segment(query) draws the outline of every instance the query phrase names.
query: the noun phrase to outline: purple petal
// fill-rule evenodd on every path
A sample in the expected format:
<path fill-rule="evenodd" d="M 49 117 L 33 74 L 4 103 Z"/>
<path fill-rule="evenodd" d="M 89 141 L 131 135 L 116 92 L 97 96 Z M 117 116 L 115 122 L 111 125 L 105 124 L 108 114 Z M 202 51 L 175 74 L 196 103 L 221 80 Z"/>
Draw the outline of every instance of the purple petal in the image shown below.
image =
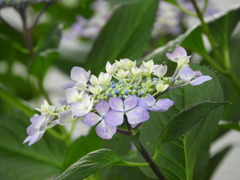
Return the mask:
<path fill-rule="evenodd" d="M 61 105 L 63 106 L 68 104 L 67 99 L 66 97 L 63 97 L 58 100 Z"/>
<path fill-rule="evenodd" d="M 167 58 L 172 61 L 176 62 L 175 56 L 174 55 L 170 53 L 166 53 Z"/>
<path fill-rule="evenodd" d="M 72 80 L 77 82 L 80 81 L 85 81 L 82 83 L 86 83 L 88 81 L 90 73 L 90 71 L 86 72 L 83 68 L 79 67 L 73 67 L 71 71 L 71 78 Z"/>
<path fill-rule="evenodd" d="M 65 90 L 69 88 L 73 88 L 76 84 L 76 83 L 72 81 L 67 81 L 69 82 L 66 82 L 60 87 Z"/>
<path fill-rule="evenodd" d="M 96 131 L 97 135 L 103 139 L 111 139 L 116 132 L 117 129 L 118 128 L 107 125 L 104 121 L 100 121 L 102 122 L 98 124 L 96 128 Z"/>
<path fill-rule="evenodd" d="M 193 78 L 195 77 L 195 73 L 189 66 L 185 66 L 179 71 L 179 75 L 182 80 L 186 82 L 188 82 Z"/>
<path fill-rule="evenodd" d="M 126 113 L 127 119 L 128 117 L 128 122 L 131 124 L 138 124 L 140 123 L 148 120 L 150 116 L 149 117 L 149 112 L 144 108 L 141 106 L 137 106 L 137 107 L 130 111 Z"/>
<path fill-rule="evenodd" d="M 28 135 L 31 136 L 37 132 L 39 130 L 35 128 L 32 126 L 32 124 L 26 128 L 28 129 L 26 130 Z"/>
<path fill-rule="evenodd" d="M 124 110 L 123 107 L 123 103 L 122 99 L 118 98 L 116 98 L 112 97 L 114 98 L 110 98 L 108 102 L 111 109 L 112 108 L 114 110 L 119 111 L 123 111 Z"/>
<path fill-rule="evenodd" d="M 175 62 L 178 62 L 176 61 L 180 58 L 187 57 L 187 53 L 185 49 L 182 47 L 181 46 L 177 47 L 172 53 L 166 53 L 166 55 L 168 58 L 169 59 Z"/>
<path fill-rule="evenodd" d="M 89 113 L 84 117 L 83 122 L 88 125 L 90 126 L 94 126 L 95 125 L 100 121 L 101 121 L 102 118 L 98 115 L 94 113 L 91 112 Z"/>
<path fill-rule="evenodd" d="M 212 79 L 210 76 L 204 75 L 205 76 L 201 76 L 195 79 L 188 84 L 191 84 L 193 86 L 199 85 L 203 83 Z"/>
<path fill-rule="evenodd" d="M 145 99 L 141 98 L 139 98 L 138 101 L 138 106 L 143 106 L 141 107 L 147 108 L 148 106 Z"/>
<path fill-rule="evenodd" d="M 136 96 L 134 95 L 132 95 L 128 97 L 124 100 L 124 109 L 127 111 L 136 107 L 138 103 L 138 100 Z"/>
<path fill-rule="evenodd" d="M 117 111 L 113 110 L 109 111 L 106 115 L 104 119 L 106 124 L 110 125 L 111 126 L 117 126 L 122 124 L 124 119 L 124 113 L 122 112 Z"/>
<path fill-rule="evenodd" d="M 46 120 L 47 122 L 46 116 L 44 115 L 38 116 L 40 115 L 35 114 L 34 117 L 33 116 L 30 120 L 32 123 L 32 127 L 36 129 L 39 129 Z"/>
<path fill-rule="evenodd" d="M 159 99 L 156 104 L 156 107 L 158 107 L 158 110 L 157 111 L 162 112 L 167 111 L 174 103 L 175 102 L 169 99 Z M 157 110 L 153 110 L 155 111 Z"/>
<path fill-rule="evenodd" d="M 75 102 L 71 104 L 72 108 L 72 112 L 74 116 L 80 117 L 85 115 L 91 110 L 90 108 L 86 108 L 86 105 L 82 102 Z"/>
<path fill-rule="evenodd" d="M 34 134 L 31 138 L 28 145 L 30 146 L 31 145 L 35 143 L 41 139 L 44 133 L 45 132 L 41 132 Z"/>
<path fill-rule="evenodd" d="M 146 102 L 148 106 L 153 106 L 151 105 L 155 104 L 156 100 L 154 97 L 149 94 L 148 93 L 145 99 L 146 99 Z"/>
<path fill-rule="evenodd" d="M 104 100 L 100 100 L 96 105 L 96 109 L 99 114 L 99 115 L 104 116 L 106 115 L 109 110 L 109 106 L 107 102 Z"/>
<path fill-rule="evenodd" d="M 72 120 L 73 120 L 73 118 L 72 111 L 70 110 L 66 111 L 64 111 L 59 113 L 59 121 L 58 121 L 60 125 L 63 125 Z"/>
<path fill-rule="evenodd" d="M 174 56 L 178 58 L 186 57 L 187 56 L 187 52 L 186 51 L 183 47 L 180 46 L 176 48 L 173 52 Z"/>

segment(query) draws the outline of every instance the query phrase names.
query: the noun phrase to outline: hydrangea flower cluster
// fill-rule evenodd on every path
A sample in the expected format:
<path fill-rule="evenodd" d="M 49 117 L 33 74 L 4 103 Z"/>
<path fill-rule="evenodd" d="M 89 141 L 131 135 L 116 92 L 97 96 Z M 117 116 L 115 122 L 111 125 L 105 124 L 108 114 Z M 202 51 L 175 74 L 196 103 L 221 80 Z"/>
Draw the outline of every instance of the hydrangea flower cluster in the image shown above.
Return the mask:
<path fill-rule="evenodd" d="M 127 125 L 134 129 L 150 118 L 150 111 L 164 112 L 168 110 L 175 102 L 167 98 L 158 100 L 159 95 L 169 90 L 189 84 L 193 86 L 201 84 L 206 81 L 211 80 L 211 76 L 202 75 L 201 71 L 193 71 L 188 64 L 190 58 L 184 48 L 178 47 L 171 53 L 166 54 L 169 60 L 177 63 L 177 67 L 172 77 L 166 77 L 167 70 L 167 66 L 154 64 L 153 60 L 144 62 L 137 68 L 136 61 L 132 61 L 128 59 L 122 59 L 111 64 L 107 61 L 106 68 L 106 72 L 101 72 L 98 77 L 80 67 L 74 67 L 71 71 L 71 81 L 65 83 L 62 87 L 66 91 L 66 96 L 60 100 L 62 107 L 56 110 L 55 106 L 51 106 L 46 102 L 42 105 L 40 109 L 35 109 L 41 113 L 41 115 L 37 114 L 29 120 L 33 123 L 27 128 L 28 137 L 25 139 L 24 143 L 28 142 L 31 145 L 39 140 L 47 129 L 56 125 L 64 125 L 70 122 L 75 121 L 81 118 L 83 122 L 90 126 L 96 126 L 96 132 L 98 136 L 104 139 L 111 139 L 118 129 Z"/>

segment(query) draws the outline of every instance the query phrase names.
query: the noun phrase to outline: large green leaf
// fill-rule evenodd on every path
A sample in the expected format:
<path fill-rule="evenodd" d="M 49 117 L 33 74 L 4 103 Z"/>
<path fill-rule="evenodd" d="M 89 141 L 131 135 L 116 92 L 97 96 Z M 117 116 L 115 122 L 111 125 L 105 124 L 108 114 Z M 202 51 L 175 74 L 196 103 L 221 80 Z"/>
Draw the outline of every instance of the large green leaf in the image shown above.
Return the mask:
<path fill-rule="evenodd" d="M 86 67 L 92 71 L 97 74 L 104 69 L 105 65 L 107 61 L 113 62 L 115 59 L 126 58 L 135 59 L 140 57 L 149 40 L 152 28 L 156 13 L 158 1 L 157 0 L 145 1 L 147 0 L 142 0 L 136 3 L 122 6 L 117 9 L 116 10 L 111 18 L 101 32 L 99 36 L 95 42 L 91 51 L 89 55 Z"/>
<path fill-rule="evenodd" d="M 197 159 L 200 155 L 201 148 L 209 146 L 215 131 L 223 109 L 220 107 L 207 115 L 201 122 L 196 125 L 185 135 L 178 139 L 162 144 L 159 155 L 156 160 L 156 162 L 159 167 L 168 180 L 189 180 L 193 178 L 195 168 L 198 164 Z M 153 155 L 158 145 L 159 137 L 160 132 L 169 124 L 170 120 L 185 108 L 196 103 L 204 101 L 214 101 L 218 102 L 223 100 L 222 88 L 216 75 L 208 68 L 195 65 L 191 68 L 201 70 L 203 74 L 207 74 L 214 78 L 210 81 L 198 86 L 185 86 L 185 87 L 173 90 L 165 94 L 161 97 L 167 97 L 175 101 L 175 105 L 166 112 L 162 113 L 153 113 L 150 120 L 142 125 L 140 139 L 142 140 L 149 152 Z M 151 177 L 155 177 L 150 169 L 146 168 L 142 168 L 145 174 Z M 207 147 L 205 153 L 208 154 L 208 149 Z M 204 166 L 200 168 L 205 168 Z"/>
<path fill-rule="evenodd" d="M 0 179 L 9 180 L 17 179 L 20 180 L 44 180 L 58 175 L 61 171 L 62 166 L 66 149 L 65 145 L 53 138 L 47 134 L 37 143 L 30 147 L 25 144 L 22 144 L 23 140 L 27 137 L 26 130 L 27 127 L 30 123 L 28 117 L 22 115 L 14 112 L 14 115 L 1 117 L 0 120 L 0 161 L 1 165 L 0 170 Z"/>
<path fill-rule="evenodd" d="M 175 139 L 185 134 L 204 118 L 207 114 L 217 107 L 227 103 L 221 102 L 223 103 L 211 102 L 202 102 L 200 103 L 194 104 L 182 110 L 170 120 L 170 123 L 166 125 L 166 126 L 161 133 L 159 137 L 159 145 L 160 147 L 161 143 L 167 142 Z"/>
<path fill-rule="evenodd" d="M 98 170 L 102 168 L 113 164 L 121 161 L 119 157 L 112 151 L 108 149 L 102 149 L 91 152 L 83 157 L 78 161 L 71 166 L 58 177 L 57 180 L 76 180 L 83 179 L 87 177 L 92 174 Z"/>
<path fill-rule="evenodd" d="M 188 49 L 198 53 L 203 56 L 205 57 L 209 56 L 207 51 L 204 45 L 202 36 L 203 34 L 201 25 L 197 25 L 199 26 L 194 27 L 178 37 L 175 40 L 171 41 L 167 44 L 166 45 L 155 50 L 150 54 L 144 58 L 145 60 L 154 59 L 155 62 L 166 63 L 170 62 L 167 59 L 165 55 L 166 52 L 170 52 L 180 45 Z M 227 41 L 228 42 L 231 35 L 234 29 L 238 23 L 239 22 L 240 12 L 240 8 L 239 5 L 236 9 L 236 7 L 223 14 L 219 14 L 217 18 L 216 19 L 217 14 L 212 18 L 206 21 L 214 38 L 217 43 L 219 48 L 220 48 L 224 47 L 224 43 Z"/>

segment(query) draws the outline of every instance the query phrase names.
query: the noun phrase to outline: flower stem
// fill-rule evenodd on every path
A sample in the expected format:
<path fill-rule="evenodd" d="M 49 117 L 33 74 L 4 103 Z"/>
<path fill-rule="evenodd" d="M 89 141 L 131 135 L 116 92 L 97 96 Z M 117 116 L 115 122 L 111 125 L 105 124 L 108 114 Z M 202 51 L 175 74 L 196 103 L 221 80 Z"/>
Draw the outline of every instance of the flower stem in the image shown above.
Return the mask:
<path fill-rule="evenodd" d="M 207 37 L 212 48 L 213 52 L 216 57 L 221 62 L 223 62 L 223 59 L 221 54 L 218 49 L 214 39 L 208 27 L 208 26 L 204 20 L 203 15 L 198 6 L 196 2 L 196 0 L 191 0 L 192 3 L 197 14 L 198 18 L 200 21 L 202 25 L 202 28 L 203 32 Z"/>
<path fill-rule="evenodd" d="M 136 135 L 130 137 L 131 141 L 135 146 L 141 155 L 149 165 L 152 170 L 158 178 L 160 180 L 165 180 L 165 178 L 161 172 L 160 171 L 158 167 L 155 163 L 150 155 L 142 143 L 139 139 L 140 138 Z"/>

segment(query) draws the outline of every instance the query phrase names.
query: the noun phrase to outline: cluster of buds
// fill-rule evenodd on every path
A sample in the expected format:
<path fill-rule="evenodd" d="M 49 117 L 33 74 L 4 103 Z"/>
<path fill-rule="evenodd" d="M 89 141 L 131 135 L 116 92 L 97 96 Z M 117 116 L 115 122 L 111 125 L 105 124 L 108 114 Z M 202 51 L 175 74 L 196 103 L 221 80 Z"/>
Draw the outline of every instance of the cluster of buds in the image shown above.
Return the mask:
<path fill-rule="evenodd" d="M 38 141 L 42 136 L 46 129 L 58 125 L 64 125 L 70 122 L 80 119 L 89 126 L 96 126 L 96 132 L 98 136 L 104 139 L 111 139 L 118 129 L 125 125 L 133 129 L 138 127 L 150 118 L 150 111 L 164 112 L 168 110 L 175 102 L 167 98 L 163 99 L 158 99 L 159 95 L 169 90 L 190 84 L 194 86 L 202 83 L 211 79 L 211 77 L 204 75 L 199 71 L 193 71 L 188 65 L 190 56 L 188 56 L 184 48 L 178 47 L 171 53 L 166 54 L 168 59 L 177 63 L 177 67 L 174 73 L 171 77 L 166 77 L 167 69 L 167 65 L 155 65 L 153 60 L 144 62 L 137 68 L 136 61 L 132 61 L 128 59 L 122 59 L 111 64 L 107 61 L 106 68 L 106 72 L 101 72 L 99 76 L 91 75 L 90 71 L 86 71 L 80 67 L 74 67 L 71 71 L 71 81 L 65 83 L 62 87 L 66 91 L 66 96 L 60 100 L 62 107 L 58 110 L 53 106 L 48 105 L 46 102 L 40 109 L 36 109 L 42 115 L 35 115 L 31 120 L 32 124 L 28 127 L 27 132 L 29 136 L 25 139 L 24 143 L 29 142 L 30 145 Z"/>

